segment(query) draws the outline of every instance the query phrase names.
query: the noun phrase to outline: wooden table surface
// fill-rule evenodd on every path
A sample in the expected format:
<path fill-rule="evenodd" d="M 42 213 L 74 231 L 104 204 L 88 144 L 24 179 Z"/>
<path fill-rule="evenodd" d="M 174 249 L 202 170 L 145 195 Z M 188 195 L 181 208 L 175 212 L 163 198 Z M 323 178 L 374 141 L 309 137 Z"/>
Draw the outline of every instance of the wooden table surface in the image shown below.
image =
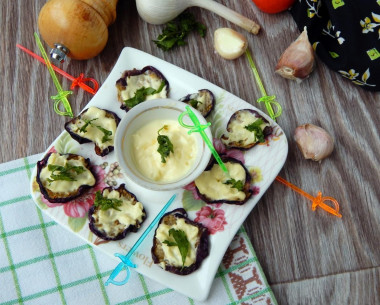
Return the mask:
<path fill-rule="evenodd" d="M 282 52 L 299 34 L 294 21 L 288 12 L 272 15 L 262 13 L 248 0 L 237 1 L 225 0 L 218 1 L 258 22 L 263 28 L 258 36 L 247 33 L 213 13 L 199 8 L 188 9 L 209 29 L 204 40 L 197 35 L 190 35 L 188 45 L 165 53 L 152 43 L 164 27 L 145 23 L 138 15 L 134 0 L 120 0 L 117 7 L 117 20 L 109 28 L 109 40 L 103 52 L 95 58 L 85 61 L 68 60 L 62 67 L 76 77 L 81 72 L 98 80 L 102 84 L 113 67 L 123 47 L 128 46 L 142 50 L 191 72 L 221 87 L 265 111 L 264 107 L 254 102 L 261 96 L 245 56 L 233 61 L 226 61 L 213 52 L 213 32 L 220 27 L 230 27 L 244 34 L 248 39 L 256 64 L 268 93 L 277 95 L 277 100 L 283 107 L 283 113 L 278 122 L 286 133 L 289 143 L 289 155 L 280 175 L 313 195 L 320 189 L 324 195 L 335 197 L 339 202 L 343 218 L 334 217 L 321 210 L 312 211 L 310 201 L 275 181 L 245 221 L 245 226 L 261 264 L 279 304 L 380 304 L 380 156 L 379 124 L 380 114 L 380 95 L 355 86 L 326 67 L 320 60 L 316 59 L 316 68 L 311 77 L 300 84 L 284 79 L 274 73 L 274 68 Z M 37 19 L 44 0 L 0 1 L 1 27 L 0 95 L 1 111 L 0 129 L 1 139 L 0 163 L 44 151 L 61 132 L 67 118 L 59 116 L 54 112 L 50 98 L 56 91 L 46 68 L 41 64 L 16 48 L 16 42 L 39 54 L 32 33 L 37 30 Z M 329 130 L 335 141 L 335 150 L 331 156 L 320 163 L 303 159 L 293 139 L 294 128 L 305 123 L 312 123 Z M 71 100 L 74 113 L 78 113 L 88 103 L 92 96 L 82 90 L 77 90 Z M 63 80 L 63 88 L 69 88 L 71 82 Z"/>

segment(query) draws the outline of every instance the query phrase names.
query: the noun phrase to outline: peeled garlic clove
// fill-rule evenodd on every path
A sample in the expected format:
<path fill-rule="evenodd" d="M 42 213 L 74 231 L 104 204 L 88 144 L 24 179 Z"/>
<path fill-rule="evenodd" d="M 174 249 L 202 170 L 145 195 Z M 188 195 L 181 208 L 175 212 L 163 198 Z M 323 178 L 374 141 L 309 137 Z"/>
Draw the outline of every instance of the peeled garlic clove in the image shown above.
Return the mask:
<path fill-rule="evenodd" d="M 305 27 L 303 32 L 300 35 L 284 52 L 281 56 L 277 64 L 275 72 L 287 79 L 296 80 L 299 84 L 303 79 L 307 78 L 312 71 L 313 70 L 315 58 L 314 57 L 314 51 L 308 39 L 307 28 Z"/>
<path fill-rule="evenodd" d="M 311 124 L 304 124 L 296 128 L 294 134 L 294 138 L 305 159 L 310 159 L 314 161 L 320 161 L 325 158 L 329 156 L 332 152 L 334 147 L 334 141 L 328 132 L 322 128 Z"/>
<path fill-rule="evenodd" d="M 244 53 L 247 48 L 248 44 L 246 37 L 239 33 L 229 28 L 218 28 L 214 33 L 214 47 L 217 53 L 221 56 L 226 59 L 232 60 L 238 58 Z"/>

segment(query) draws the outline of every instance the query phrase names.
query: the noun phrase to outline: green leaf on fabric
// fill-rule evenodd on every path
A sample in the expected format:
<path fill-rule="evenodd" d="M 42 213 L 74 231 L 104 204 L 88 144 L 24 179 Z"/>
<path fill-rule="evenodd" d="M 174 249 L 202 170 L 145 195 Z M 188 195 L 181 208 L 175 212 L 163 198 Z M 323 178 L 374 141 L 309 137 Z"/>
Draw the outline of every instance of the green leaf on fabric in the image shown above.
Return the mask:
<path fill-rule="evenodd" d="M 332 58 L 338 58 L 339 56 L 340 55 L 334 52 L 329 51 L 329 55 L 330 54 Z"/>
<path fill-rule="evenodd" d="M 367 81 L 370 76 L 369 67 L 364 73 L 362 76 L 362 81 L 365 82 Z"/>
<path fill-rule="evenodd" d="M 380 23 L 380 15 L 378 14 L 376 14 L 372 12 L 372 16 L 373 20 L 379 23 Z"/>
<path fill-rule="evenodd" d="M 335 9 L 336 9 L 345 5 L 344 1 L 340 0 L 333 0 L 332 3 L 332 4 L 334 8 Z"/>
<path fill-rule="evenodd" d="M 38 197 L 37 199 L 37 203 L 40 209 L 45 210 L 49 207 L 42 201 L 41 197 Z"/>
<path fill-rule="evenodd" d="M 202 207 L 206 205 L 204 201 L 202 200 L 200 200 L 194 199 L 192 192 L 187 190 L 184 190 L 182 199 L 182 203 L 183 207 L 187 212 L 192 211 L 197 211 L 201 209 Z"/>
<path fill-rule="evenodd" d="M 82 229 L 86 222 L 87 218 L 87 216 L 80 218 L 68 217 L 68 222 L 69 226 L 74 232 L 78 232 Z"/>

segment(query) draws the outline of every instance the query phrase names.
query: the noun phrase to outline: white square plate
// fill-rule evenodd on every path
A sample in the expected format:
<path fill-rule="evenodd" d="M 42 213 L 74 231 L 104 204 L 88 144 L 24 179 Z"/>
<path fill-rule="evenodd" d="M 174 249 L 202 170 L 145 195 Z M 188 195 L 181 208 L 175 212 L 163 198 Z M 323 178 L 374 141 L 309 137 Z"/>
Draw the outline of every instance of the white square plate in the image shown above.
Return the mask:
<path fill-rule="evenodd" d="M 200 89 L 208 89 L 214 93 L 216 100 L 216 106 L 209 118 L 214 138 L 219 138 L 224 132 L 229 119 L 234 112 L 241 109 L 254 109 L 267 119 L 274 128 L 274 134 L 267 142 L 240 153 L 244 157 L 246 166 L 253 174 L 253 185 L 256 193 L 243 205 L 214 204 L 208 205 L 200 200 L 195 200 L 191 191 L 182 189 L 172 192 L 147 191 L 136 184 L 123 174 L 118 172 L 115 152 L 111 152 L 108 156 L 102 157 L 95 155 L 93 143 L 80 145 L 65 131 L 55 140 L 46 152 L 54 150 L 60 153 L 75 153 L 90 159 L 97 171 L 99 182 L 94 188 L 75 201 L 64 204 L 47 204 L 33 178 L 31 185 L 31 192 L 34 200 L 41 209 L 58 223 L 90 244 L 115 258 L 115 265 L 121 261 L 113 255 L 117 253 L 126 254 L 168 200 L 175 193 L 179 194 L 168 211 L 182 207 L 186 209 L 191 219 L 196 219 L 203 211 L 203 221 L 207 221 L 213 233 L 210 237 L 210 254 L 195 273 L 185 276 L 174 275 L 152 263 L 151 250 L 154 231 L 153 229 L 132 257 L 132 261 L 138 265 L 136 271 L 168 287 L 196 300 L 202 301 L 207 298 L 212 283 L 225 252 L 234 236 L 250 212 L 274 180 L 281 169 L 287 157 L 288 147 L 286 136 L 280 127 L 265 114 L 248 103 L 209 82 L 182 69 L 144 52 L 131 48 L 124 48 L 115 66 L 104 83 L 86 107 L 94 106 L 116 112 L 121 119 L 127 113 L 120 109 L 115 84 L 125 70 L 140 69 L 149 65 L 158 69 L 168 79 L 170 86 L 169 98 L 179 99 L 190 93 L 195 93 Z M 143 203 L 148 216 L 138 233 L 130 233 L 121 241 L 105 242 L 94 235 L 88 228 L 87 210 L 93 202 L 95 191 L 107 186 L 107 183 L 117 186 L 124 182 L 129 191 L 135 194 L 139 201 Z M 36 175 L 35 168 L 32 176 Z M 127 286 L 119 289 L 128 289 Z"/>

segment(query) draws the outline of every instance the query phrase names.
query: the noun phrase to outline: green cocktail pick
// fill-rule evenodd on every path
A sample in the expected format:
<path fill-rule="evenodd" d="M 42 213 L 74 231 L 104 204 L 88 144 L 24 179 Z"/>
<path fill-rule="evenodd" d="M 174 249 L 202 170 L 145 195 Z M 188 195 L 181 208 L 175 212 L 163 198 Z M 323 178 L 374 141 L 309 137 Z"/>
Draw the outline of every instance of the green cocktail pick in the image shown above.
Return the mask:
<path fill-rule="evenodd" d="M 67 98 L 68 94 L 72 94 L 72 91 L 64 91 L 61 86 L 55 73 L 53 69 L 49 59 L 39 37 L 37 33 L 34 33 L 35 39 L 38 47 L 44 59 L 49 72 L 52 78 L 58 93 L 57 95 L 51 97 L 54 101 L 54 111 L 58 114 L 60 115 L 73 117 L 73 113 L 71 107 L 71 106 Z M 64 108 L 66 111 L 64 112 L 59 109 L 59 107 L 62 102 Z"/>
<path fill-rule="evenodd" d="M 211 124 L 209 121 L 206 125 L 201 125 L 201 124 L 198 119 L 194 112 L 193 112 L 189 106 L 186 106 L 186 112 L 181 113 L 179 117 L 178 118 L 179 123 L 182 127 L 190 129 L 187 134 L 190 134 L 194 132 L 199 132 L 199 133 L 206 144 L 210 150 L 216 160 L 223 171 L 229 176 L 228 170 L 226 166 L 221 159 L 219 155 L 207 135 L 204 131 L 204 129 L 208 128 Z M 185 124 L 183 121 L 183 116 L 188 115 L 194 125 L 193 126 Z"/>
<path fill-rule="evenodd" d="M 272 120 L 276 121 L 276 118 L 280 116 L 282 113 L 282 108 L 280 104 L 275 100 L 276 96 L 274 95 L 268 96 L 264 87 L 255 64 L 252 58 L 251 54 L 247 48 L 245 53 L 247 57 L 254 76 L 257 84 L 262 95 L 263 96 L 256 101 L 259 103 L 264 102 L 265 105 L 268 113 Z M 275 113 L 272 107 L 273 104 L 276 108 L 277 112 Z"/>

